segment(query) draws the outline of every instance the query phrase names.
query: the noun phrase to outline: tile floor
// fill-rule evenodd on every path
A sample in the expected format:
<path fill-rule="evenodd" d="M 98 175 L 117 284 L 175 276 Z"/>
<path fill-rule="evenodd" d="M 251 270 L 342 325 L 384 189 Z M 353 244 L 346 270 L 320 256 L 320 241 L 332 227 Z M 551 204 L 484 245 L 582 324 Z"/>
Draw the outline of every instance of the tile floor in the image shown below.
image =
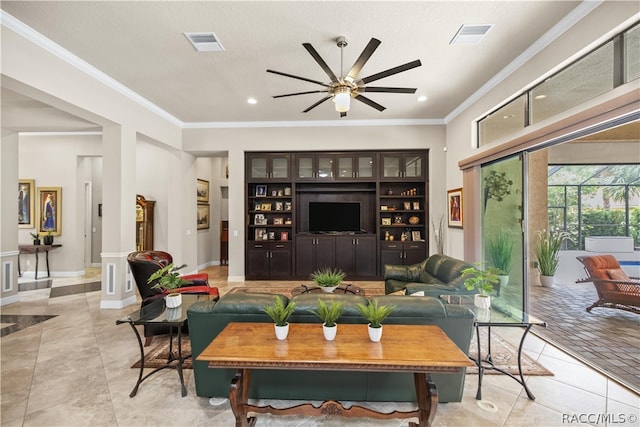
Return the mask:
<path fill-rule="evenodd" d="M 228 403 L 212 406 L 208 399 L 196 397 L 192 372 L 188 369 L 185 376 L 189 394 L 181 399 L 177 374 L 173 369 L 164 371 L 144 382 L 135 398 L 127 397 L 136 380 L 136 371 L 129 368 L 139 355 L 136 340 L 126 325 L 116 326 L 115 320 L 134 310 L 135 306 L 119 310 L 100 310 L 100 291 L 90 291 L 50 298 L 50 288 L 20 292 L 20 302 L 2 307 L 2 315 L 56 316 L 30 325 L 0 338 L 1 426 L 231 426 L 235 424 Z M 467 374 L 463 402 L 439 405 L 433 426 L 564 426 L 568 425 L 639 426 L 640 397 L 531 334 L 527 339 L 525 351 L 555 373 L 554 377 L 528 377 L 527 382 L 538 399 L 530 401 L 516 382 L 504 376 L 487 375 L 483 382 L 483 398 L 497 406 L 494 411 L 483 410 L 475 399 L 477 376 Z M 332 417 L 305 417 L 301 416 L 275 417 L 261 414 L 256 426 L 405 426 L 408 422 L 396 420 L 378 421 Z M 266 282 L 226 283 L 224 269 L 209 269 L 211 280 L 223 293 L 234 286 L 279 285 L 284 283 Z M 54 278 L 52 288 L 99 280 L 99 272 L 91 271 L 86 277 L 70 279 Z M 512 328 L 497 331 L 511 342 L 519 339 Z M 380 282 L 358 282 L 361 287 L 382 286 Z M 388 403 L 376 407 L 391 407 Z"/>

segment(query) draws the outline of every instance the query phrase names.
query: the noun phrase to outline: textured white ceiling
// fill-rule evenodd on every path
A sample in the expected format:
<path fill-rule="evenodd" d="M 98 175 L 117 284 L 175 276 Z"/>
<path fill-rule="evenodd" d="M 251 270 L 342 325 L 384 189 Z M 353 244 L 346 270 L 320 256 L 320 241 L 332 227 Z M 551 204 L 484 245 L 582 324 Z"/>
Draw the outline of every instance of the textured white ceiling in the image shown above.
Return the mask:
<path fill-rule="evenodd" d="M 344 68 L 348 70 L 372 36 L 383 42 L 360 73 L 362 77 L 417 59 L 422 61 L 423 66 L 374 82 L 378 86 L 416 87 L 417 95 L 374 93 L 366 95 L 387 108 L 383 113 L 358 102 L 353 103 L 346 120 L 379 119 L 443 119 L 578 5 L 580 1 L 388 1 L 305 1 L 260 2 L 238 1 L 167 2 L 161 1 L 119 2 L 109 1 L 73 2 L 1 1 L 3 10 L 184 122 L 212 122 L 340 120 L 329 101 L 305 114 L 301 112 L 324 96 L 320 93 L 273 100 L 272 95 L 319 89 L 315 84 L 266 73 L 270 69 L 328 82 L 328 78 L 301 44 L 310 42 L 336 74 L 340 74 L 340 51 L 334 42 L 337 36 L 345 35 L 349 43 L 344 52 Z M 448 43 L 462 24 L 495 24 L 480 45 L 453 46 Z M 225 48 L 225 52 L 197 53 L 182 33 L 214 31 Z M 428 102 L 418 103 L 415 99 L 422 94 L 429 96 Z M 248 96 L 258 99 L 256 106 L 245 103 Z M 12 107 L 3 99 L 3 114 Z"/>

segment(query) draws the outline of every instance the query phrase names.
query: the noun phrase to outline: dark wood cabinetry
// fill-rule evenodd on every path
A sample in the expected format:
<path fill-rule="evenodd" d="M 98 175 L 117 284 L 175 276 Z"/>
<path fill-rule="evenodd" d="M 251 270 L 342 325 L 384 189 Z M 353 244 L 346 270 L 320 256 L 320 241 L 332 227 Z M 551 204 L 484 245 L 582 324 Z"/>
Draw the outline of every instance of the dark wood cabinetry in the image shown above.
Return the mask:
<path fill-rule="evenodd" d="M 384 264 L 409 264 L 424 261 L 428 252 L 428 192 L 427 150 L 405 151 L 253 153 L 246 154 L 246 278 L 251 279 L 266 279 L 280 277 L 307 279 L 314 270 L 322 267 L 341 268 L 350 280 L 373 280 L 381 277 Z M 360 205 L 361 233 L 309 233 L 309 208 L 312 202 L 356 203 Z"/>

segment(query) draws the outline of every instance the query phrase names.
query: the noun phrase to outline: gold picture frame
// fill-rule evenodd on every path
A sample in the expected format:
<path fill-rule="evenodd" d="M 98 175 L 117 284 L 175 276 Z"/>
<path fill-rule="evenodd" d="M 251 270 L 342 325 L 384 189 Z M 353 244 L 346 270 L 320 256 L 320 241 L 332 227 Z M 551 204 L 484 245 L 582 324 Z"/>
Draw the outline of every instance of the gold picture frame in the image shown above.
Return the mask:
<path fill-rule="evenodd" d="M 457 189 L 448 190 L 447 194 L 448 218 L 448 227 L 453 228 L 463 228 L 463 188 L 455 188 Z"/>
<path fill-rule="evenodd" d="M 48 234 L 55 236 L 61 236 L 62 216 L 62 187 L 38 187 L 37 190 L 38 219 L 37 228 L 38 233 Z"/>
<path fill-rule="evenodd" d="M 209 201 L 209 181 L 201 179 L 197 179 L 197 202 L 200 203 L 208 203 Z"/>
<path fill-rule="evenodd" d="M 21 179 L 18 183 L 18 228 L 35 228 L 35 219 L 36 213 L 34 209 L 35 191 L 35 180 L 31 179 Z"/>
<path fill-rule="evenodd" d="M 210 228 L 210 204 L 197 204 L 197 230 L 206 229 Z"/>

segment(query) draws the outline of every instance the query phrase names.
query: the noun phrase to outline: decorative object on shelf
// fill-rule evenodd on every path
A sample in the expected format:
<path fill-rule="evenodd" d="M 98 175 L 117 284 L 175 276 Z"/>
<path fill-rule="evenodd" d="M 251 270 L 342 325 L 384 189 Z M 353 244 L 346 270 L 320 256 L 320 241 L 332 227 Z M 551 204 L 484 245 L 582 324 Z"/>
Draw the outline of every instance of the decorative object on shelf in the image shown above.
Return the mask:
<path fill-rule="evenodd" d="M 266 219 L 264 214 L 258 213 L 254 215 L 254 225 L 267 225 L 267 219 Z"/>
<path fill-rule="evenodd" d="M 197 179 L 197 202 L 209 203 L 209 181 L 201 179 Z"/>
<path fill-rule="evenodd" d="M 381 224 L 384 226 L 390 226 L 391 224 L 391 218 L 381 218 Z"/>
<path fill-rule="evenodd" d="M 402 215 L 396 215 L 394 218 L 394 224 L 399 225 L 400 225 L 404 224 Z"/>
<path fill-rule="evenodd" d="M 287 196 L 291 196 L 291 187 L 285 187 L 284 190 L 284 195 Z"/>
<path fill-rule="evenodd" d="M 287 211 L 291 211 L 292 207 L 292 206 L 291 202 L 285 202 L 284 206 L 284 210 Z"/>
<path fill-rule="evenodd" d="M 421 235 L 420 231 L 412 231 L 412 241 L 422 241 Z"/>
<path fill-rule="evenodd" d="M 318 304 L 317 311 L 311 310 L 309 311 L 319 317 L 323 322 L 323 332 L 324 336 L 327 341 L 333 341 L 337 333 L 337 321 L 344 312 L 345 310 L 344 303 L 340 301 L 332 301 L 327 303 L 321 299 L 318 299 Z"/>
<path fill-rule="evenodd" d="M 286 218 L 285 221 L 285 225 L 292 225 L 292 219 L 290 218 Z"/>
<path fill-rule="evenodd" d="M 277 190 L 272 190 L 271 192 L 271 196 L 274 197 L 276 197 L 278 195 Z"/>
<path fill-rule="evenodd" d="M 412 188 L 405 191 L 401 192 L 401 196 L 413 196 L 417 195 L 417 188 Z"/>
<path fill-rule="evenodd" d="M 498 271 L 496 267 L 490 267 L 484 270 L 482 263 L 476 263 L 476 267 L 469 267 L 462 270 L 461 274 L 464 278 L 464 286 L 469 291 L 477 290 L 480 292 L 474 296 L 474 303 L 477 307 L 489 309 L 490 305 L 490 295 L 493 290 L 493 284 L 497 284 L 499 280 L 497 275 Z"/>
<path fill-rule="evenodd" d="M 204 229 L 208 229 L 210 226 L 210 206 L 208 203 L 204 204 L 200 202 L 197 206 L 197 229 L 199 230 Z"/>
<path fill-rule="evenodd" d="M 256 228 L 255 231 L 254 236 L 254 240 L 259 241 L 266 240 L 266 229 L 264 228 Z"/>
<path fill-rule="evenodd" d="M 420 218 L 417 216 L 411 216 L 408 221 L 410 225 L 416 225 L 420 223 Z"/>
<path fill-rule="evenodd" d="M 545 287 L 549 287 L 553 285 L 554 277 L 558 267 L 559 261 L 558 255 L 564 241 L 569 239 L 569 234 L 563 231 L 555 232 L 551 230 L 541 230 L 537 232 L 537 240 L 534 248 L 538 265 L 537 267 L 540 273 L 541 284 Z"/>
<path fill-rule="evenodd" d="M 284 190 L 281 189 L 277 190 L 277 195 L 278 197 L 282 197 L 283 195 L 283 191 Z"/>
<path fill-rule="evenodd" d="M 401 241 L 403 241 L 403 242 L 408 240 L 409 236 L 409 232 L 407 231 L 405 231 L 401 233 Z"/>
<path fill-rule="evenodd" d="M 381 211 L 387 211 L 388 209 L 389 208 L 385 205 L 381 205 L 380 208 Z"/>
<path fill-rule="evenodd" d="M 414 201 L 413 204 L 413 210 L 420 210 L 420 202 Z"/>
<path fill-rule="evenodd" d="M 385 231 L 385 240 L 388 241 L 390 240 L 390 235 L 389 231 Z"/>
<path fill-rule="evenodd" d="M 54 241 L 54 237 L 51 232 L 51 230 L 47 230 L 45 235 L 42 238 L 43 244 L 46 245 L 52 245 Z"/>
<path fill-rule="evenodd" d="M 510 194 L 513 181 L 507 177 L 506 172 L 499 172 L 492 170 L 484 179 L 484 209 L 486 210 L 488 200 L 493 199 L 499 202 L 503 201 L 505 196 Z"/>
<path fill-rule="evenodd" d="M 499 270 L 498 275 L 500 282 L 500 289 L 507 286 L 512 262 L 512 257 L 514 241 L 514 235 L 512 231 L 504 229 L 502 229 L 491 236 L 489 240 L 489 251 L 492 261 L 493 266 Z"/>
<path fill-rule="evenodd" d="M 404 210 L 411 210 L 411 202 L 403 202 Z"/>
<path fill-rule="evenodd" d="M 368 331 L 369 337 L 372 342 L 379 342 L 382 336 L 383 327 L 382 322 L 385 319 L 392 313 L 395 308 L 394 306 L 378 305 L 378 300 L 372 299 L 365 305 L 361 303 L 357 304 L 357 308 L 365 319 L 369 322 L 368 327 Z"/>
<path fill-rule="evenodd" d="M 279 201 L 276 201 L 275 204 L 275 210 L 278 211 L 282 211 L 283 209 L 283 202 Z"/>
<path fill-rule="evenodd" d="M 288 232 L 284 231 L 280 233 L 280 240 L 283 241 L 288 241 Z"/>
<path fill-rule="evenodd" d="M 18 183 L 18 228 L 34 228 L 35 220 L 34 199 L 35 201 L 35 180 L 31 179 L 20 179 Z"/>
<path fill-rule="evenodd" d="M 269 231 L 268 234 L 268 240 L 275 240 L 275 232 L 273 231 Z"/>
<path fill-rule="evenodd" d="M 444 216 L 441 216 L 437 228 L 434 222 L 433 217 L 431 218 L 431 222 L 434 235 L 434 239 L 436 244 L 436 250 L 438 254 L 444 254 Z"/>
<path fill-rule="evenodd" d="M 463 228 L 463 213 L 462 208 L 463 204 L 463 197 L 462 188 L 455 188 L 457 189 L 448 190 L 448 227 L 453 228 Z"/>
<path fill-rule="evenodd" d="M 275 333 L 278 340 L 282 340 L 286 339 L 289 331 L 289 319 L 295 307 L 295 302 L 290 301 L 286 306 L 282 297 L 276 296 L 272 305 L 266 305 L 263 309 L 264 312 L 268 314 L 270 318 L 274 321 Z"/>
<path fill-rule="evenodd" d="M 283 225 L 284 223 L 284 219 L 281 217 L 277 217 L 273 219 L 273 225 Z"/>
<path fill-rule="evenodd" d="M 40 233 L 50 230 L 53 235 L 57 236 L 61 235 L 62 213 L 62 201 L 61 197 L 62 187 L 38 187 L 37 191 L 38 197 L 38 208 L 39 218 L 37 230 Z"/>
<path fill-rule="evenodd" d="M 337 268 L 333 269 L 328 267 L 323 267 L 318 269 L 311 273 L 310 278 L 324 291 L 330 293 L 334 290 L 339 286 L 346 275 L 342 270 Z"/>
<path fill-rule="evenodd" d="M 261 209 L 259 210 L 266 211 L 271 211 L 271 207 L 272 207 L 271 203 L 262 203 L 261 205 Z"/>
<path fill-rule="evenodd" d="M 267 195 L 267 186 L 265 185 L 256 185 L 255 192 L 255 196 L 258 197 L 266 197 Z"/>
<path fill-rule="evenodd" d="M 394 193 L 392 189 L 388 189 L 386 194 L 389 195 L 393 195 Z"/>
<path fill-rule="evenodd" d="M 155 289 L 160 289 L 166 293 L 165 300 L 168 308 L 173 308 L 178 307 L 182 304 L 181 295 L 177 290 L 177 289 L 185 285 L 193 283 L 180 277 L 179 270 L 187 266 L 186 264 L 176 267 L 173 262 L 164 267 L 156 271 L 148 278 L 147 283 L 151 284 L 153 282 L 157 280 L 157 283 L 150 288 Z"/>

